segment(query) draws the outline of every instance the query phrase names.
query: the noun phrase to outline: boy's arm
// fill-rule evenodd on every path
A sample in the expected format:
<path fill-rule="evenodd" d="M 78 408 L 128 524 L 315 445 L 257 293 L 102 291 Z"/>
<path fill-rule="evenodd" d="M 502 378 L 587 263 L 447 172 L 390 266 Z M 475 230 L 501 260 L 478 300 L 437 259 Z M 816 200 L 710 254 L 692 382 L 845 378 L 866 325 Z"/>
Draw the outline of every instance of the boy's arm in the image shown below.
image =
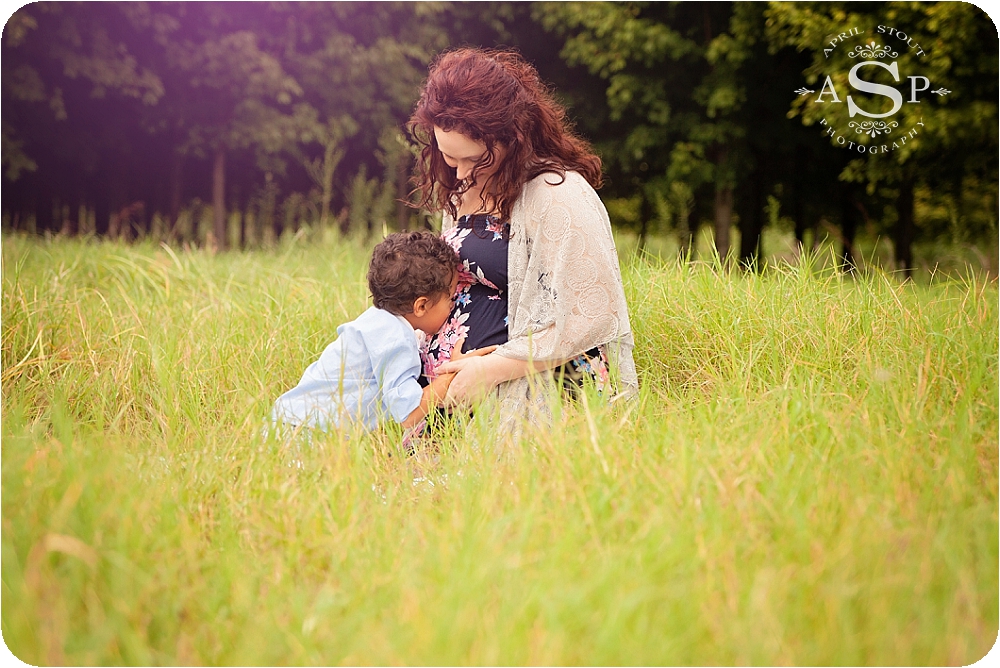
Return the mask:
<path fill-rule="evenodd" d="M 434 406 L 442 404 L 445 396 L 455 374 L 444 374 L 438 376 L 426 387 L 423 390 L 420 403 L 416 409 L 414 409 L 406 419 L 400 423 L 402 427 L 407 428 L 413 427 L 423 419 L 431 411 Z"/>

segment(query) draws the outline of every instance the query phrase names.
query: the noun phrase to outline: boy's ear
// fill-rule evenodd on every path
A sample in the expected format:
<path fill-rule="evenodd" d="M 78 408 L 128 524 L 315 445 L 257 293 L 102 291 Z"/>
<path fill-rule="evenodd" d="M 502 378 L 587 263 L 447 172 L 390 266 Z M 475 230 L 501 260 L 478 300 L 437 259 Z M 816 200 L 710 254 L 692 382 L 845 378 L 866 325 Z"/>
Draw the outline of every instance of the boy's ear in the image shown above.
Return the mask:
<path fill-rule="evenodd" d="M 413 310 L 414 315 L 421 317 L 424 315 L 430 305 L 429 300 L 427 296 L 420 296 L 414 301 Z"/>

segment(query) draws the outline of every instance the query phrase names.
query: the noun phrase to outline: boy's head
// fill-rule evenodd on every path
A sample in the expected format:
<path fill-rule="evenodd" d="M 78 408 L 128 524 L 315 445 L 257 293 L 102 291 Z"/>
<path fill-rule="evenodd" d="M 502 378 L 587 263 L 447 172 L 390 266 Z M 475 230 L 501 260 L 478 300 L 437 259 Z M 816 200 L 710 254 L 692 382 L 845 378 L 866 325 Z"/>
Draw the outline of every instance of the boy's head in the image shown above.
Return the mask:
<path fill-rule="evenodd" d="M 370 264 L 367 279 L 375 306 L 405 318 L 416 328 L 434 332 L 440 329 L 451 310 L 450 299 L 454 293 L 457 274 L 458 256 L 450 245 L 438 236 L 426 231 L 392 233 L 375 247 Z M 446 300 L 448 304 L 440 304 L 441 300 Z"/>

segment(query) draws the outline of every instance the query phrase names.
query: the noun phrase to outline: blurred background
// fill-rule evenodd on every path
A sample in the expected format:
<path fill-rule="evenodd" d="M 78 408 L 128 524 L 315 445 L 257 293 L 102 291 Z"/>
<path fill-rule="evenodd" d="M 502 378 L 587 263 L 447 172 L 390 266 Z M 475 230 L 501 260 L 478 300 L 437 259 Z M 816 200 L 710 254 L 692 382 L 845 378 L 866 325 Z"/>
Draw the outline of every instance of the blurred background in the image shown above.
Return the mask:
<path fill-rule="evenodd" d="M 512 47 L 531 60 L 567 107 L 578 131 L 592 142 L 604 161 L 606 184 L 600 192 L 619 234 L 654 253 L 684 255 L 715 252 L 746 263 L 826 245 L 847 266 L 881 261 L 904 273 L 950 261 L 997 274 L 998 188 L 998 33 L 990 17 L 969 3 L 924 3 L 586 3 L 452 2 L 388 3 L 200 2 L 36 3 L 18 9 L 4 26 L 2 42 L 2 228 L 41 235 L 82 235 L 230 248 L 254 248 L 319 229 L 359 235 L 434 224 L 407 205 L 414 149 L 403 129 L 432 58 L 442 50 L 461 45 Z M 887 24 L 919 39 L 924 55 L 900 48 L 900 69 L 911 66 L 950 94 L 928 96 L 901 112 L 908 128 L 919 117 L 924 123 L 903 149 L 868 157 L 836 146 L 796 89 L 820 90 L 827 72 L 849 70 L 846 51 L 822 52 L 830 37 L 854 27 L 869 30 Z"/>

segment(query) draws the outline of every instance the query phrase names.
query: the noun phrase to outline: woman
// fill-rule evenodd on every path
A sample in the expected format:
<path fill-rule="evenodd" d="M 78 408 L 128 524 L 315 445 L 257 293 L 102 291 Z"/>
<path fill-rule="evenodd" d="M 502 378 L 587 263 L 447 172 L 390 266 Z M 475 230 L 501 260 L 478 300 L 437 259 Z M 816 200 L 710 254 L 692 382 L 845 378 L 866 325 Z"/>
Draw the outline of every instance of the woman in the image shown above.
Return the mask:
<path fill-rule="evenodd" d="M 617 257 L 607 213 L 594 188 L 601 186 L 601 162 L 586 142 L 569 131 L 564 112 L 539 79 L 536 70 L 516 53 L 465 48 L 441 55 L 432 66 L 408 128 L 422 148 L 418 163 L 418 206 L 443 213 L 443 236 L 455 247 L 463 261 L 455 309 L 443 329 L 424 349 L 424 374 L 430 379 L 443 372 L 457 372 L 448 393 L 447 403 L 468 405 L 498 387 L 503 424 L 530 413 L 531 406 L 545 410 L 551 384 L 556 380 L 573 389 L 588 375 L 609 399 L 635 394 L 638 386 L 632 354 L 633 342 Z M 500 344 L 492 355 L 449 362 L 456 341 L 465 335 L 465 349 Z"/>

